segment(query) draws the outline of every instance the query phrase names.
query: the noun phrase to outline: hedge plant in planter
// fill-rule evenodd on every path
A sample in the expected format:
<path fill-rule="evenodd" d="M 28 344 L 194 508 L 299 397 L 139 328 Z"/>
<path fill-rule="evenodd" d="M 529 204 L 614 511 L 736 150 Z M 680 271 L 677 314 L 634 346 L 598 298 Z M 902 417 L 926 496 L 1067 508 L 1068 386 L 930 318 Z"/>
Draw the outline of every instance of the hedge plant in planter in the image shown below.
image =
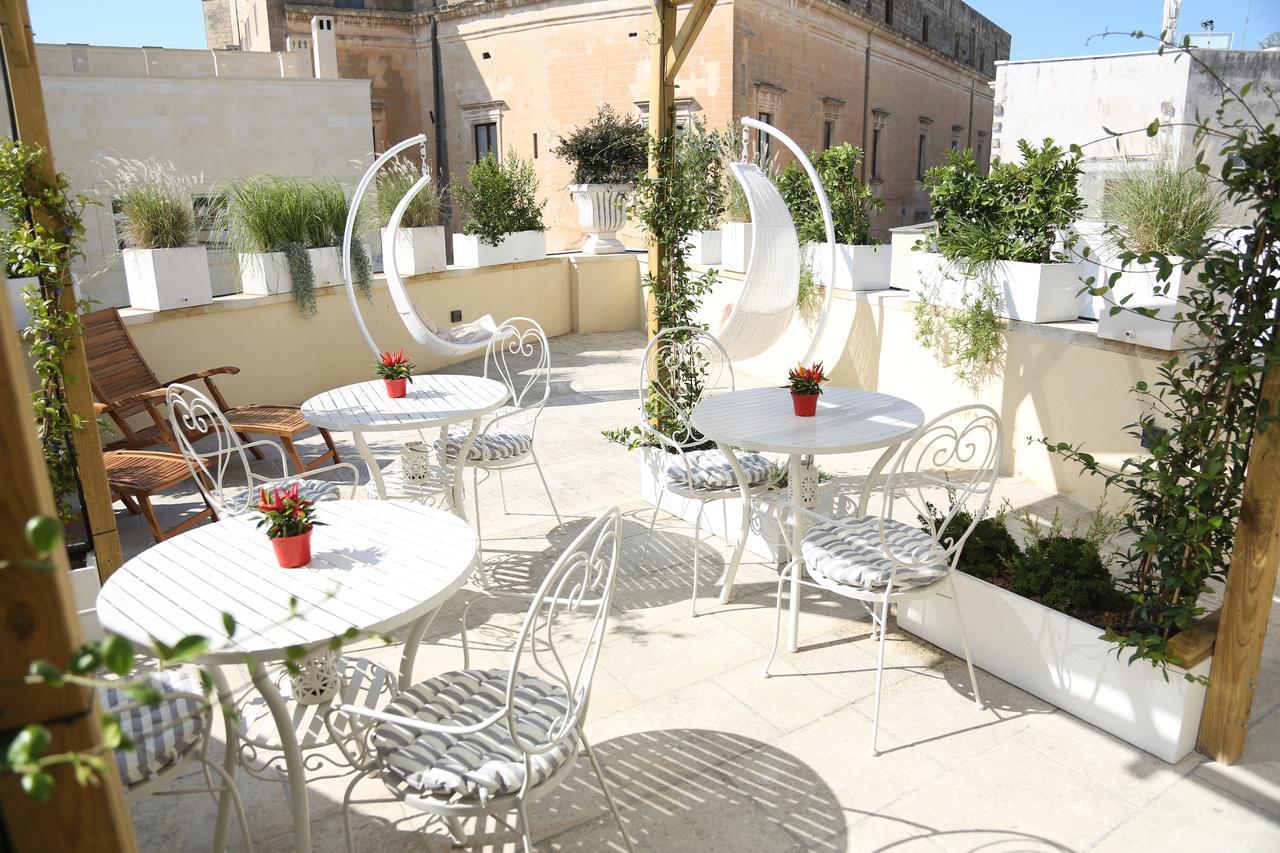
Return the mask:
<path fill-rule="evenodd" d="M 722 239 L 720 227 L 726 204 L 726 181 L 725 153 L 730 148 L 727 134 L 709 130 L 701 119 L 693 118 L 678 137 L 676 155 L 681 164 L 681 169 L 690 183 L 688 201 L 698 212 L 689 238 L 691 262 L 700 266 L 719 265 L 722 259 Z M 741 199 L 745 207 L 745 195 Z"/>
<path fill-rule="evenodd" d="M 859 148 L 847 142 L 832 147 L 820 153 L 811 153 L 810 158 L 828 197 L 837 244 L 869 245 L 877 243 L 871 233 L 870 216 L 883 210 L 883 203 L 872 194 L 871 188 L 858 178 L 858 168 L 863 156 Z M 797 237 L 801 243 L 821 243 L 826 241 L 825 228 L 816 192 L 804 169 L 794 161 L 784 166 L 775 180 L 781 195 L 786 202 L 796 227 Z"/>
<path fill-rule="evenodd" d="M 380 169 L 376 181 L 376 208 L 381 231 L 384 259 L 394 253 L 398 270 L 407 277 L 443 270 L 446 265 L 443 199 L 439 184 L 433 181 L 423 186 L 406 207 L 395 234 L 391 234 L 386 226 L 401 200 L 421 177 L 419 168 L 408 159 L 399 158 Z"/>
<path fill-rule="evenodd" d="M 575 128 L 551 152 L 573 166 L 573 182 L 568 188 L 578 208 L 580 225 L 589 235 L 581 250 L 588 254 L 609 254 L 623 252 L 625 248 L 615 234 L 626 222 L 626 198 L 636 179 L 647 166 L 646 127 L 639 117 L 619 115 L 606 103 L 585 126 Z"/>
<path fill-rule="evenodd" d="M 454 181 L 450 187 L 450 194 L 457 204 L 462 221 L 462 235 L 473 239 L 474 248 L 479 255 L 482 246 L 497 248 L 505 244 L 514 245 L 513 235 L 530 239 L 531 249 L 520 247 L 509 260 L 525 259 L 530 256 L 545 256 L 544 226 L 542 212 L 546 202 L 538 200 L 538 181 L 532 162 L 520 158 L 513 148 L 509 148 L 501 162 L 491 153 L 469 167 L 466 182 Z M 455 235 L 455 261 L 464 242 Z"/>

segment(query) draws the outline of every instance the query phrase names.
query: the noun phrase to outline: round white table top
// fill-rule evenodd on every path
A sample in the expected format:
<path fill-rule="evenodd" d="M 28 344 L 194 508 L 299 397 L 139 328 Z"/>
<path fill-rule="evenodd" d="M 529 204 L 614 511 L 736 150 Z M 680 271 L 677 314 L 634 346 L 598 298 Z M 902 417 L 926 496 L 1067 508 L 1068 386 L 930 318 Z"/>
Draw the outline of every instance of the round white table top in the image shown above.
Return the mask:
<path fill-rule="evenodd" d="M 464 584 L 478 552 L 477 539 L 470 526 L 452 513 L 411 503 L 358 500 L 334 500 L 321 503 L 312 536 L 312 561 L 298 569 L 279 569 L 270 540 L 256 526 L 256 515 L 243 515 L 200 527 L 155 545 L 124 564 L 102 587 L 96 609 L 103 628 L 141 645 L 149 645 L 152 637 L 171 646 L 185 634 L 210 637 L 210 651 L 200 659 L 208 663 L 238 662 L 246 653 L 259 660 L 281 659 L 287 647 L 323 644 L 351 628 L 380 633 L 408 624 L 439 606 Z M 237 625 L 233 638 L 227 641 L 222 612 L 232 614 Z M 291 617 L 290 598 L 296 599 L 297 616 Z"/>
<path fill-rule="evenodd" d="M 920 427 L 924 419 L 922 410 L 909 401 L 886 394 L 843 387 L 827 387 L 819 398 L 816 417 L 794 416 L 789 390 L 785 388 L 757 388 L 725 393 L 702 400 L 694 407 L 691 419 L 694 427 L 708 439 L 750 450 L 805 455 L 849 453 L 886 447 L 902 442 Z"/>
<path fill-rule="evenodd" d="M 403 398 L 387 397 L 383 380 L 379 379 L 357 383 L 326 391 L 310 398 L 301 405 L 301 412 L 307 422 L 317 427 L 338 431 L 380 431 L 418 429 L 471 420 L 499 409 L 509 399 L 509 390 L 503 383 L 482 377 L 447 374 L 414 375 Z"/>

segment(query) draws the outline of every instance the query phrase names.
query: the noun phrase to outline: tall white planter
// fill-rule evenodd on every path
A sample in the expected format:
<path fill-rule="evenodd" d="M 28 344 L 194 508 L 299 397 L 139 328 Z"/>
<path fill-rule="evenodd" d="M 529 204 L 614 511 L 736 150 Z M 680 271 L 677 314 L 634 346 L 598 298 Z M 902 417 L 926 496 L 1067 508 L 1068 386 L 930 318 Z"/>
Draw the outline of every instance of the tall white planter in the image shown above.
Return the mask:
<path fill-rule="evenodd" d="M 402 276 L 415 276 L 440 271 L 446 268 L 445 226 L 396 228 L 393 241 L 390 228 L 381 228 L 381 238 L 384 261 L 394 256 L 397 268 Z"/>
<path fill-rule="evenodd" d="M 292 278 L 286 256 L 282 251 L 271 253 L 239 253 L 238 258 L 242 290 L 246 294 L 264 295 L 288 293 L 292 293 Z"/>
<path fill-rule="evenodd" d="M 1141 661 L 1129 666 L 1126 654 L 1117 658 L 1115 645 L 1099 639 L 1102 630 L 959 571 L 954 575 L 974 665 L 1170 763 L 1178 761 L 1194 747 L 1205 696 L 1205 686 L 1188 682 L 1176 668 L 1167 681 L 1159 670 Z M 949 593 L 909 601 L 899 606 L 897 621 L 902 628 L 960 657 L 963 651 Z M 1192 668 L 1192 675 L 1208 676 L 1211 658 Z"/>
<path fill-rule="evenodd" d="M 695 265 L 704 267 L 720 265 L 722 261 L 722 231 L 718 230 L 697 230 L 690 233 L 688 240 L 689 262 Z"/>
<path fill-rule="evenodd" d="M 1167 351 L 1186 349 L 1195 346 L 1203 340 L 1192 325 L 1175 321 L 1176 316 L 1189 310 L 1189 306 L 1179 300 L 1156 296 L 1147 298 L 1134 298 L 1125 303 L 1122 310 L 1112 314 L 1109 306 L 1099 313 L 1097 333 L 1099 338 L 1130 343 Z M 1142 309 L 1155 312 L 1153 317 L 1133 309 Z"/>
<path fill-rule="evenodd" d="M 342 265 L 342 252 L 341 247 L 335 247 L 308 248 L 307 253 L 311 263 L 314 287 L 344 284 Z"/>
<path fill-rule="evenodd" d="M 1005 318 L 1036 323 L 1067 322 L 1078 318 L 1077 295 L 1084 285 L 1078 263 L 1043 264 L 1005 261 L 993 264 L 990 275 L 1002 302 L 1000 313 Z M 911 291 L 918 299 L 926 296 L 935 304 L 956 308 L 962 307 L 964 294 L 975 293 L 980 281 L 964 275 L 956 265 L 937 253 L 912 252 Z"/>
<path fill-rule="evenodd" d="M 749 222 L 726 222 L 721 225 L 722 244 L 721 248 L 722 252 L 721 263 L 724 268 L 734 272 L 745 273 L 749 264 L 752 245 L 753 225 Z"/>
<path fill-rule="evenodd" d="M 589 234 L 581 249 L 582 253 L 594 255 L 613 254 L 624 252 L 626 248 L 616 236 L 616 232 L 624 226 L 626 221 L 626 199 L 634 187 L 629 184 L 577 184 L 567 186 L 571 196 L 577 207 L 580 226 Z"/>
<path fill-rule="evenodd" d="M 6 278 L 6 285 L 7 295 L 13 320 L 14 328 L 21 329 L 26 328 L 30 322 L 30 315 L 22 295 L 23 290 L 30 285 L 38 285 L 39 279 L 35 277 Z"/>
<path fill-rule="evenodd" d="M 135 308 L 158 311 L 209 304 L 213 298 L 207 254 L 203 245 L 162 249 L 124 249 L 123 258 L 130 305 Z"/>
<path fill-rule="evenodd" d="M 892 253 L 889 246 L 864 244 L 860 245 L 835 244 L 834 272 L 832 268 L 832 244 L 823 242 L 806 244 L 804 248 L 815 282 L 838 289 L 859 291 L 889 289 L 892 264 Z"/>
<path fill-rule="evenodd" d="M 505 235 L 496 247 L 482 241 L 476 235 L 453 234 L 454 263 L 458 266 L 474 267 L 541 259 L 546 257 L 545 233 L 540 231 L 523 231 Z"/>

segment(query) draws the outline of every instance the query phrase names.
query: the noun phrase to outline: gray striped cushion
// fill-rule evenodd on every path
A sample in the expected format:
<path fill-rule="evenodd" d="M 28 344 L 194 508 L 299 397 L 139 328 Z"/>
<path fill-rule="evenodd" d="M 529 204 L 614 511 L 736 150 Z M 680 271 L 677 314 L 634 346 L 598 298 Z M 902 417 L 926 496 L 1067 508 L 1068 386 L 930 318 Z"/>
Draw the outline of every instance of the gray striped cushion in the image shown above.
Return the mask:
<path fill-rule="evenodd" d="M 532 439 L 530 435 L 523 432 L 494 429 L 478 434 L 468 452 L 468 461 L 480 462 L 514 458 L 528 452 L 532 446 Z M 447 445 L 443 450 L 440 440 L 435 441 L 436 452 L 444 457 L 455 460 L 471 430 L 468 426 L 449 430 Z"/>
<path fill-rule="evenodd" d="M 204 732 L 206 714 L 199 702 L 185 697 L 164 700 L 154 707 L 143 707 L 119 713 L 112 710 L 133 703 L 132 699 L 121 689 L 113 687 L 100 688 L 101 705 L 104 713 L 117 714 L 124 734 L 133 742 L 133 749 L 116 750 L 115 757 L 120 775 L 126 787 L 132 787 L 148 781 L 198 747 Z M 184 692 L 202 695 L 201 685 L 194 679 L 180 672 L 169 670 L 153 674 L 150 679 L 162 695 Z"/>
<path fill-rule="evenodd" d="M 320 479 L 306 479 L 298 478 L 256 487 L 252 490 L 250 506 L 255 506 L 259 498 L 261 489 L 265 488 L 269 497 L 273 488 L 285 489 L 290 487 L 295 483 L 299 484 L 299 492 L 300 496 L 316 502 L 340 499 L 342 484 Z"/>
<path fill-rule="evenodd" d="M 523 752 L 512 739 L 504 717 L 496 723 L 474 734 L 447 734 L 418 731 L 389 721 L 377 725 L 372 742 L 382 761 L 384 782 L 395 792 L 426 794 L 454 800 L 474 798 L 484 803 L 492 797 L 519 791 L 525 776 Z M 448 672 L 414 686 L 391 701 L 384 711 L 433 723 L 462 726 L 478 723 L 503 706 L 509 673 L 506 669 L 472 670 Z M 518 729 L 529 743 L 544 743 L 567 712 L 565 691 L 537 677 L 521 674 L 513 698 Z M 531 787 L 540 783 L 575 756 L 578 747 L 576 733 L 570 729 L 548 751 L 530 756 Z"/>
<path fill-rule="evenodd" d="M 666 470 L 668 477 L 674 482 L 682 484 L 690 482 L 695 489 L 706 489 L 736 487 L 737 483 L 734 472 L 727 458 L 719 449 L 689 452 L 683 458 L 674 454 Z M 735 452 L 751 487 L 769 482 L 773 468 L 772 463 L 766 458 L 756 453 Z M 687 479 L 685 464 L 686 458 L 691 473 Z"/>
<path fill-rule="evenodd" d="M 850 527 L 842 528 L 830 523 L 820 523 L 810 528 L 801 541 L 801 553 L 810 574 L 849 586 L 881 591 L 888 585 L 894 563 L 883 553 L 878 516 L 867 516 L 854 521 L 843 520 Z M 899 565 L 894 580 L 894 588 L 921 586 L 934 582 L 946 573 L 945 556 L 929 535 L 918 528 L 888 519 L 885 523 L 885 536 L 892 552 L 898 559 L 913 564 L 909 569 Z"/>

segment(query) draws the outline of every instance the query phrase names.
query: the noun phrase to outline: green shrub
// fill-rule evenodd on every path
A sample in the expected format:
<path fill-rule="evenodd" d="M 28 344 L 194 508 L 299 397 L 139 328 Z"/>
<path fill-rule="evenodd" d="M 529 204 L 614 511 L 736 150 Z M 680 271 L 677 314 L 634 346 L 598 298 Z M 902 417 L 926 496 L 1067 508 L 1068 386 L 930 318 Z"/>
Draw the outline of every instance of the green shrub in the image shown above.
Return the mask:
<path fill-rule="evenodd" d="M 1127 609 L 1127 599 L 1117 588 L 1114 578 L 1104 564 L 1096 545 L 1083 537 L 1055 535 L 1036 539 L 1026 549 L 1016 572 L 1012 573 L 1010 587 L 1013 592 L 1038 601 L 1048 607 L 1070 614 Z"/>
<path fill-rule="evenodd" d="M 858 176 L 858 167 L 862 159 L 862 150 L 846 142 L 810 156 L 829 201 L 837 243 L 861 245 L 875 242 L 870 233 L 870 215 L 883 209 L 883 203 L 874 197 L 870 188 Z M 826 232 L 816 191 L 806 172 L 798 163 L 787 163 L 775 180 L 790 211 L 800 243 L 826 242 Z"/>
<path fill-rule="evenodd" d="M 717 228 L 725 209 L 726 199 L 726 181 L 725 153 L 728 147 L 728 134 L 708 130 L 702 120 L 695 118 L 677 138 L 676 155 L 681 172 L 689 183 L 688 201 L 696 210 L 695 230 L 711 230 Z M 741 200 L 745 206 L 745 196 Z"/>
<path fill-rule="evenodd" d="M 116 171 L 110 185 L 112 195 L 122 217 L 122 231 L 126 247 L 136 249 L 156 249 L 177 248 L 192 245 L 196 234 L 196 224 L 192 204 L 192 193 L 198 183 L 195 179 L 179 176 L 172 165 L 154 160 L 117 160 L 109 158 L 106 163 Z"/>
<path fill-rule="evenodd" d="M 404 159 L 397 159 L 387 165 L 379 172 L 376 183 L 376 199 L 379 224 L 386 225 L 400 201 L 421 176 L 411 161 Z M 438 184 L 434 181 L 424 186 L 408 205 L 400 223 L 402 228 L 413 228 L 437 226 L 442 222 L 442 196 Z"/>
<path fill-rule="evenodd" d="M 1140 254 L 1152 252 L 1181 256 L 1191 254 L 1202 243 L 1207 232 L 1217 221 L 1223 210 L 1222 198 L 1212 187 L 1209 176 L 1194 169 L 1180 169 L 1173 163 L 1161 160 L 1152 167 L 1132 166 L 1121 171 L 1117 177 L 1107 180 L 1103 200 L 1103 216 L 1117 228 L 1113 237 L 1117 248 Z"/>
<path fill-rule="evenodd" d="M 513 148 L 509 148 L 502 163 L 491 153 L 470 166 L 466 183 L 456 182 L 451 186 L 451 193 L 458 203 L 463 219 L 462 233 L 478 236 L 482 242 L 497 246 L 506 235 L 522 231 L 543 231 L 542 209 L 546 204 L 537 200 L 538 182 L 532 163 L 520 159 Z"/>
<path fill-rule="evenodd" d="M 552 150 L 553 154 L 569 162 L 573 168 L 573 183 L 578 184 L 631 184 L 647 168 L 647 130 L 644 122 L 636 116 L 619 116 L 612 107 L 606 103 L 585 126 L 575 128 Z"/>
<path fill-rule="evenodd" d="M 1008 529 L 1006 512 L 1002 507 L 994 516 L 980 518 L 962 548 L 957 561 L 957 568 L 971 576 L 985 580 L 992 580 L 1006 575 L 1017 563 L 1020 557 L 1020 549 Z M 944 544 L 958 540 L 973 522 L 972 514 L 961 509 L 941 531 L 940 539 Z M 918 516 L 922 529 L 930 533 L 941 525 L 944 516 L 933 504 L 926 504 L 929 517 Z"/>
<path fill-rule="evenodd" d="M 286 245 L 293 243 L 305 246 L 312 231 L 313 206 L 307 182 L 300 179 L 267 174 L 250 177 L 233 183 L 228 192 L 228 202 L 225 214 L 229 242 L 236 251 L 246 253 L 283 251 Z"/>

